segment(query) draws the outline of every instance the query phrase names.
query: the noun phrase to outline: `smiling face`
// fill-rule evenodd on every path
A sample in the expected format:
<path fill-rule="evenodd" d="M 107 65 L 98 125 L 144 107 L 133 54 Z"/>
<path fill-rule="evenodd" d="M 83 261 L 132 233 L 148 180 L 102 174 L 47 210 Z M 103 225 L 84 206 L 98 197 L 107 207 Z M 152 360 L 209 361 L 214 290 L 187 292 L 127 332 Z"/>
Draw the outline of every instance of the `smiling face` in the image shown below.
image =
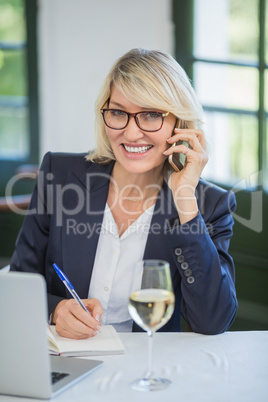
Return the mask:
<path fill-rule="evenodd" d="M 162 154 L 168 147 L 166 140 L 171 137 L 175 126 L 176 120 L 175 115 L 170 114 L 164 118 L 164 122 L 162 127 L 159 131 L 151 132 L 142 131 L 137 125 L 133 117 L 130 118 L 128 125 L 124 129 L 118 130 L 112 129 L 106 126 L 105 129 L 115 156 L 117 165 L 122 169 L 129 173 L 148 173 L 155 170 L 162 171 L 166 157 Z M 134 104 L 126 98 L 120 90 L 115 85 L 111 92 L 110 100 L 108 108 L 117 109 L 131 113 L 135 113 L 145 111 L 153 111 L 166 113 L 168 111 L 160 110 L 156 110 L 153 108 L 143 108 Z"/>

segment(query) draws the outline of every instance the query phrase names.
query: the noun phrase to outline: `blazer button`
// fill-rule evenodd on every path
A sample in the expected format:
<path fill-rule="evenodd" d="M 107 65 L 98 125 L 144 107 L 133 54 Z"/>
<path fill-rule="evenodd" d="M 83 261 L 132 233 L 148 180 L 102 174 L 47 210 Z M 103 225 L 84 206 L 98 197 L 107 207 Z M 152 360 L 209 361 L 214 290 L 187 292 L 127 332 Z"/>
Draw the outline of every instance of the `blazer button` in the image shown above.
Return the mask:
<path fill-rule="evenodd" d="M 177 260 L 179 263 L 183 263 L 184 261 L 184 256 L 183 255 L 179 255 L 177 258 Z"/>
<path fill-rule="evenodd" d="M 194 283 L 195 281 L 194 277 L 190 276 L 188 277 L 187 278 L 187 282 L 190 284 Z"/>
<path fill-rule="evenodd" d="M 187 262 L 183 262 L 181 265 L 181 268 L 184 270 L 186 270 L 189 266 Z"/>
<path fill-rule="evenodd" d="M 188 268 L 188 270 L 187 268 L 184 272 L 184 274 L 186 277 L 190 277 L 192 274 L 192 270 Z"/>
<path fill-rule="evenodd" d="M 180 255 L 182 254 L 182 249 L 180 248 L 176 248 L 175 251 L 175 255 L 179 256 Z"/>

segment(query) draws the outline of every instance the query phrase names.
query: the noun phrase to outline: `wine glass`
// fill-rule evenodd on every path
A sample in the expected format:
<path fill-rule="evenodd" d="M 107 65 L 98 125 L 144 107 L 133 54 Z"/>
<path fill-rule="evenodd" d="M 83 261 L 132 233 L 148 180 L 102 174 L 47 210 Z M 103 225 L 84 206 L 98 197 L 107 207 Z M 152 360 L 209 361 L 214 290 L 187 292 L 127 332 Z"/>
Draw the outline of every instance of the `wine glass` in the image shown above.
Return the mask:
<path fill-rule="evenodd" d="M 141 286 L 138 290 L 134 290 L 129 299 L 129 312 L 134 321 L 142 328 L 148 332 L 149 359 L 148 372 L 144 378 L 138 379 L 132 382 L 131 386 L 137 390 L 148 391 L 160 390 L 166 388 L 171 382 L 170 380 L 156 377 L 152 375 L 152 344 L 154 332 L 166 324 L 171 317 L 174 310 L 175 297 L 173 291 L 169 263 L 165 261 L 157 260 L 143 260 L 143 273 Z"/>

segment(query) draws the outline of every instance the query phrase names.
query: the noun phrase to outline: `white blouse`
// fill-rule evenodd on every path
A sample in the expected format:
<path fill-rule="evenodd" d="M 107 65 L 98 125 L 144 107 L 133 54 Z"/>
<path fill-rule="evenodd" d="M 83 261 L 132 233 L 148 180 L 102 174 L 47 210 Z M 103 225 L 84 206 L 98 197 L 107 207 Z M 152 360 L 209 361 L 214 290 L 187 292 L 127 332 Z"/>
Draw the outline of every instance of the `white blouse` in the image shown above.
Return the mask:
<path fill-rule="evenodd" d="M 154 205 L 149 208 L 135 221 L 127 229 L 120 238 L 118 230 L 109 206 L 106 204 L 102 226 L 97 248 L 89 291 L 88 298 L 97 298 L 100 302 L 104 310 L 101 320 L 101 324 L 112 324 L 118 332 L 131 332 L 133 322 L 128 311 L 128 303 L 129 297 L 134 289 L 140 288 L 142 276 L 142 264 L 138 263 L 142 261 L 151 221 L 154 210 Z"/>

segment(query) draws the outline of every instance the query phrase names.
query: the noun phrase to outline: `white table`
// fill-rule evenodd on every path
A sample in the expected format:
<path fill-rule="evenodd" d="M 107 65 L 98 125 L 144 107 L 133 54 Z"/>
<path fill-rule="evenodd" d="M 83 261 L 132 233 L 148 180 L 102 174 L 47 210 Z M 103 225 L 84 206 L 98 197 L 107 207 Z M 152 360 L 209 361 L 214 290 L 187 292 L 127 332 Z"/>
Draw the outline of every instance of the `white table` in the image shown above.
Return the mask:
<path fill-rule="evenodd" d="M 129 383 L 134 379 L 141 376 L 147 369 L 147 335 L 143 333 L 121 333 L 120 336 L 125 346 L 126 355 L 95 357 L 104 361 L 104 365 L 85 379 L 58 396 L 54 401 L 61 402 L 93 402 L 97 401 L 118 402 L 151 402 L 176 402 L 224 402 L 268 402 L 268 331 L 252 331 L 248 332 L 229 332 L 215 336 L 207 336 L 191 333 L 157 333 L 154 340 L 153 361 L 155 374 L 171 379 L 172 384 L 167 390 L 150 392 L 142 392 L 131 389 Z M 32 399 L 11 397 L 0 395 L 0 402 L 12 402 L 35 401 Z"/>

